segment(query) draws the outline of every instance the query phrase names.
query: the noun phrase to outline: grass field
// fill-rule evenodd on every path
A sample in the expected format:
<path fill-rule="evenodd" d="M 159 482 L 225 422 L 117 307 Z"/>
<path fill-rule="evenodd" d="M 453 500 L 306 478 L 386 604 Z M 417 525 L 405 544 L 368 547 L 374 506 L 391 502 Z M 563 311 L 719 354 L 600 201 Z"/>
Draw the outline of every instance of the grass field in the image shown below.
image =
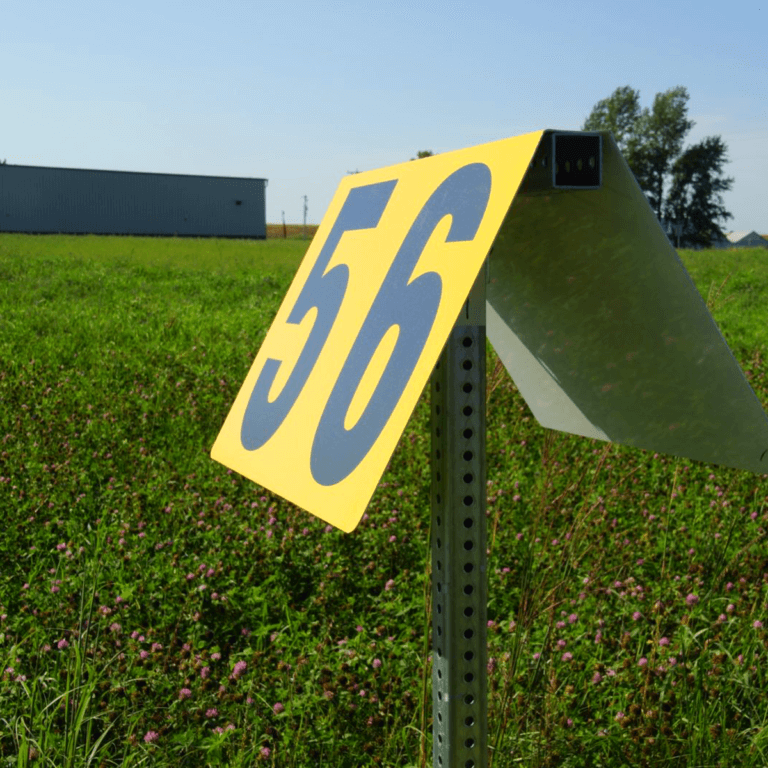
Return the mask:
<path fill-rule="evenodd" d="M 342 534 L 209 459 L 209 450 L 309 242 L 300 239 L 235 240 L 0 235 L 0 766 L 393 766 L 431 765 L 430 692 L 428 400 L 423 395 L 362 523 L 352 534 Z M 491 766 L 768 766 L 768 546 L 768 478 L 543 430 L 488 349 L 489 737 Z M 681 256 L 763 406 L 768 410 L 768 252 L 756 251 L 683 252 Z"/>
<path fill-rule="evenodd" d="M 307 224 L 305 229 L 303 225 L 299 224 L 267 224 L 267 239 L 306 239 L 311 239 L 317 230 L 319 225 Z"/>

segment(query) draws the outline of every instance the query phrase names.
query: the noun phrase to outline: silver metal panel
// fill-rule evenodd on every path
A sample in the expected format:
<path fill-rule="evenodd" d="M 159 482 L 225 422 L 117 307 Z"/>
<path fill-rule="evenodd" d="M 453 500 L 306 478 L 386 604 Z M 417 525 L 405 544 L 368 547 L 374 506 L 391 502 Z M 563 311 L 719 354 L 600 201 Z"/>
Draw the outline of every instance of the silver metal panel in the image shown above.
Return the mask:
<path fill-rule="evenodd" d="M 609 133 L 603 134 L 603 178 L 600 190 L 557 190 L 542 182 L 538 151 L 495 241 L 490 258 L 487 292 L 488 336 L 539 423 L 548 428 L 759 473 L 768 473 L 768 418 Z M 550 145 L 546 132 L 539 147 L 542 152 Z"/>
<path fill-rule="evenodd" d="M 12 232 L 159 235 L 245 237 L 262 238 L 266 236 L 265 179 L 232 178 L 86 170 L 5 165 L 0 167 L 0 231 Z"/>

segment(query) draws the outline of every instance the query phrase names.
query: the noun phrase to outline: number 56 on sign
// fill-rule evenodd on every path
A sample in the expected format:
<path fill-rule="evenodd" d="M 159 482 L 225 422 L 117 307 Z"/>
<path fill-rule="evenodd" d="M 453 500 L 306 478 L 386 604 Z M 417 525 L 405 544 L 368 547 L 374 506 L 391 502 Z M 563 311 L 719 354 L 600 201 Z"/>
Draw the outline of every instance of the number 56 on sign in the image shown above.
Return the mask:
<path fill-rule="evenodd" d="M 541 138 L 542 131 L 344 178 L 290 287 L 212 449 L 211 457 L 346 532 L 355 529 L 382 475 L 486 257 Z"/>

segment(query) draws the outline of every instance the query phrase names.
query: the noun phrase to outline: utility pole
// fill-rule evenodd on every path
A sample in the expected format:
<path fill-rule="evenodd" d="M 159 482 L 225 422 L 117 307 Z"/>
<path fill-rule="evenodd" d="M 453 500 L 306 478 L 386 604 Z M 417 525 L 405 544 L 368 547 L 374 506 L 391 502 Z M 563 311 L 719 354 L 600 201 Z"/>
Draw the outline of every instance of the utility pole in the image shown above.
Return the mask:
<path fill-rule="evenodd" d="M 306 239 L 307 237 L 307 233 L 306 226 L 307 222 L 308 202 L 307 203 L 308 198 L 305 194 L 303 198 L 304 199 L 303 218 L 303 238 Z"/>
<path fill-rule="evenodd" d="M 675 223 L 673 226 L 674 232 L 677 238 L 677 248 L 680 249 L 680 238 L 682 233 L 683 227 L 683 223 Z"/>

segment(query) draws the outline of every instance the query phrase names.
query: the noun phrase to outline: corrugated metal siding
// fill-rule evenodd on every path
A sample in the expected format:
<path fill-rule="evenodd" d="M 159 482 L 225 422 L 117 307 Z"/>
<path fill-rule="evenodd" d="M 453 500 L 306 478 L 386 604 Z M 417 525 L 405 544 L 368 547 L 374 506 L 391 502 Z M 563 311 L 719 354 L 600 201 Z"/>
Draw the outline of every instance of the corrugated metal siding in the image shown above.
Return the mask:
<path fill-rule="evenodd" d="M 0 165 L 0 231 L 17 232 L 206 236 L 266 238 L 265 179 L 194 176 L 68 169 L 27 166 Z"/>

